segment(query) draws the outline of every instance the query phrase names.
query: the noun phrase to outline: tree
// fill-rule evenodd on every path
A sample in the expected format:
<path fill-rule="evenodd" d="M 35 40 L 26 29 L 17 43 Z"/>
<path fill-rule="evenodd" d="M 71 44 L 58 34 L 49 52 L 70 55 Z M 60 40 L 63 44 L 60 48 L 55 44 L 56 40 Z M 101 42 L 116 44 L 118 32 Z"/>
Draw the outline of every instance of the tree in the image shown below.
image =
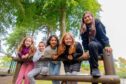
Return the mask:
<path fill-rule="evenodd" d="M 50 31 L 55 33 L 56 30 L 59 30 L 61 34 L 61 36 L 67 31 L 74 30 L 74 31 L 79 29 L 80 27 L 81 20 L 83 12 L 87 10 L 91 11 L 96 17 L 97 15 L 100 10 L 100 5 L 97 0 L 15 0 L 6 0 L 7 3 L 10 3 L 10 6 L 13 10 L 11 14 L 15 17 L 12 18 L 16 17 L 16 22 L 14 28 L 13 26 L 13 31 L 11 35 L 10 33 L 8 40 L 7 39 L 7 44 L 9 44 L 10 48 L 15 47 L 17 43 L 21 40 L 22 37 L 26 35 L 30 35 L 35 36 L 35 33 L 39 30 L 45 28 L 45 26 L 46 26 L 48 34 L 49 36 L 50 32 Z M 13 39 L 19 39 L 19 41 L 15 40 Z M 6 12 L 7 14 L 9 13 L 7 12 Z M 12 9 L 7 9 L 10 10 Z M 24 29 L 25 27 L 25 31 Z M 77 31 L 76 32 L 77 34 Z"/>

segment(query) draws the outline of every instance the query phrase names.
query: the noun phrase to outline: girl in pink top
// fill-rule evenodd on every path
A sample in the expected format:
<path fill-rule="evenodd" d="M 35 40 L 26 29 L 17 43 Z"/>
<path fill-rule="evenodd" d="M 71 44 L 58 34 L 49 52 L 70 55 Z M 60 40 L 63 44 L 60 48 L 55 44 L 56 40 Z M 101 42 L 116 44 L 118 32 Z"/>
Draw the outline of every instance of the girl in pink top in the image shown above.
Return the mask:
<path fill-rule="evenodd" d="M 35 50 L 36 50 L 34 46 L 34 42 L 32 37 L 27 37 L 23 39 L 18 49 L 18 56 L 21 60 L 22 59 L 27 61 L 23 61 L 23 62 L 20 69 L 16 82 L 16 84 L 22 84 L 24 78 L 24 84 L 30 84 L 29 80 L 27 76 L 27 73 L 31 71 L 33 69 L 34 65 L 35 64 L 31 61 L 26 60 L 32 57 L 30 56 L 33 56 L 35 52 Z"/>

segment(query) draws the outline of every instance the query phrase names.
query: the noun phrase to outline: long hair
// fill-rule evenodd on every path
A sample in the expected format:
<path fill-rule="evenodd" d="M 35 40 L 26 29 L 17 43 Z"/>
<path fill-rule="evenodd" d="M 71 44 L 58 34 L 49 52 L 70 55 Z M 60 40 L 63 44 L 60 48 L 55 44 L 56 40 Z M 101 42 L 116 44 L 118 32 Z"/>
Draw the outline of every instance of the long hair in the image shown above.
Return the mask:
<path fill-rule="evenodd" d="M 84 22 L 84 18 L 86 14 L 90 14 L 92 17 L 92 21 L 90 25 L 90 34 L 91 36 L 95 36 L 96 32 L 95 23 L 95 19 L 93 15 L 90 11 L 85 11 L 87 12 L 84 12 L 82 19 L 81 28 L 80 32 L 86 32 L 87 30 L 86 23 Z"/>
<path fill-rule="evenodd" d="M 29 56 L 31 56 L 35 53 L 36 49 L 34 45 L 34 41 L 32 37 L 29 36 L 24 38 L 23 39 L 18 47 L 18 52 L 21 52 L 24 47 L 25 47 L 25 43 L 26 39 L 30 38 L 32 42 L 29 48 L 29 54 L 28 52 Z"/>
<path fill-rule="evenodd" d="M 66 36 L 68 36 L 69 35 L 72 39 L 72 45 L 70 45 L 69 52 L 69 54 L 71 54 L 75 53 L 76 48 L 75 43 L 75 42 L 74 38 L 72 34 L 68 32 L 69 33 L 65 33 L 62 38 L 61 41 L 61 43 L 58 48 L 58 55 L 61 55 L 63 52 L 64 54 L 64 52 L 66 48 L 65 44 L 65 40 Z"/>
<path fill-rule="evenodd" d="M 56 38 L 57 43 L 56 47 L 60 46 L 59 45 L 59 40 L 57 36 L 55 35 L 51 35 L 48 39 L 46 44 L 47 46 L 51 45 L 50 42 L 50 41 L 53 37 Z"/>

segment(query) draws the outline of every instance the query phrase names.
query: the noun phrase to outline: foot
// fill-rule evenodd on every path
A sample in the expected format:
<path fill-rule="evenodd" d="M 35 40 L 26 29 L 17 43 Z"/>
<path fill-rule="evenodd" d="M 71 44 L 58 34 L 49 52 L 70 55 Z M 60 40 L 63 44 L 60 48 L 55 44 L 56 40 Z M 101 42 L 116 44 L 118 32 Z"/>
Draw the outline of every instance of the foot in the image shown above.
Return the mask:
<path fill-rule="evenodd" d="M 96 68 L 94 69 L 92 69 L 91 75 L 94 77 L 100 77 L 101 75 L 98 69 Z"/>

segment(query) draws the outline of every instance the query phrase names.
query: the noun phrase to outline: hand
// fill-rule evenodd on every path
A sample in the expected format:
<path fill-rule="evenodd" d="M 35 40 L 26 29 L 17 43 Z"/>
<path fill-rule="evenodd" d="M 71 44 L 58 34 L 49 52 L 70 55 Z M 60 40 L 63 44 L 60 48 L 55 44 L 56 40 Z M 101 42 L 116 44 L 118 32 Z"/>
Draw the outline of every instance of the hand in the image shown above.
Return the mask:
<path fill-rule="evenodd" d="M 54 54 L 52 56 L 53 61 L 54 59 L 55 61 L 58 57 L 58 55 Z"/>
<path fill-rule="evenodd" d="M 85 52 L 84 52 L 82 56 L 84 60 L 85 59 L 88 59 L 89 57 L 89 51 Z"/>
<path fill-rule="evenodd" d="M 68 55 L 68 58 L 69 60 L 73 60 L 73 56 L 72 55 Z"/>
<path fill-rule="evenodd" d="M 27 56 L 23 55 L 22 54 L 22 59 L 27 59 Z"/>
<path fill-rule="evenodd" d="M 22 55 L 22 59 L 27 59 L 29 55 L 30 54 L 25 54 L 27 55 Z"/>
<path fill-rule="evenodd" d="M 105 47 L 104 50 L 109 54 L 113 53 L 112 52 L 112 48 L 110 47 Z"/>

